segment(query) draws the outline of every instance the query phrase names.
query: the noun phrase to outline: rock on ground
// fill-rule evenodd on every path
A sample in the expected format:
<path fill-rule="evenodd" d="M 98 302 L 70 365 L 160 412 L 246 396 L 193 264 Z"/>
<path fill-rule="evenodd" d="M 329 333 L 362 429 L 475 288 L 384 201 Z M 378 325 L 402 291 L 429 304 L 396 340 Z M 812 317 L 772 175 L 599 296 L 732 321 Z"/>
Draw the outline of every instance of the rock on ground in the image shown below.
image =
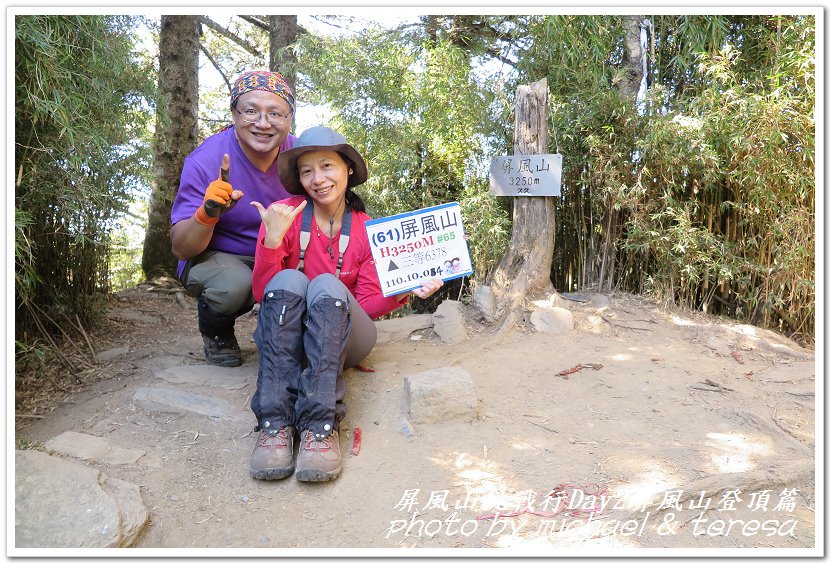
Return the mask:
<path fill-rule="evenodd" d="M 136 403 L 141 405 L 147 410 L 159 412 L 179 412 L 186 411 L 211 417 L 224 418 L 236 418 L 242 414 L 226 401 L 219 398 L 191 393 L 179 390 L 154 387 L 142 387 L 136 391 L 133 398 Z"/>
<path fill-rule="evenodd" d="M 112 444 L 100 437 L 76 432 L 69 431 L 61 434 L 46 442 L 45 447 L 47 451 L 66 455 L 80 459 L 97 461 L 109 464 L 129 464 L 136 463 L 146 453 L 143 449 L 131 448 L 125 448 Z"/>
<path fill-rule="evenodd" d="M 465 327 L 463 315 L 461 310 L 462 306 L 461 302 L 450 300 L 444 300 L 437 308 L 433 315 L 433 328 L 445 344 L 456 344 L 468 340 L 468 334 Z"/>
<path fill-rule="evenodd" d="M 429 328 L 433 326 L 433 316 L 430 314 L 413 314 L 399 318 L 387 319 L 374 322 L 377 329 L 377 345 L 383 344 L 395 341 L 407 339 L 413 331 Z"/>
<path fill-rule="evenodd" d="M 148 512 L 143 502 L 137 485 L 106 476 L 98 470 L 33 450 L 18 450 L 15 454 L 15 548 L 102 548 L 125 547 L 132 545 L 148 522 Z"/>
<path fill-rule="evenodd" d="M 475 418 L 477 402 L 474 383 L 469 373 L 464 368 L 452 366 L 434 369 L 407 375 L 404 379 L 404 396 L 406 412 L 412 422 L 421 423 L 443 422 L 452 419 L 471 421 Z"/>
<path fill-rule="evenodd" d="M 530 318 L 531 322 L 537 331 L 546 333 L 559 334 L 570 332 L 574 327 L 573 315 L 570 310 L 562 307 L 554 307 L 549 309 L 539 309 L 532 312 Z"/>
<path fill-rule="evenodd" d="M 253 365 L 230 368 L 212 365 L 176 365 L 156 374 L 158 378 L 173 383 L 193 384 L 232 390 L 241 389 L 249 384 L 255 384 L 257 379 L 257 367 Z"/>

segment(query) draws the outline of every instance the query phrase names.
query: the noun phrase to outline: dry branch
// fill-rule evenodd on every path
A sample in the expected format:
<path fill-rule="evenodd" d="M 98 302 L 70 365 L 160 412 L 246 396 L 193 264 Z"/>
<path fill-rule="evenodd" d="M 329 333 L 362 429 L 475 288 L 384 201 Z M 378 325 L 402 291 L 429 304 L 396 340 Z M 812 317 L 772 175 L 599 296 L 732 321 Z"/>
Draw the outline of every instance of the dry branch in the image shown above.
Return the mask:
<path fill-rule="evenodd" d="M 235 43 L 262 61 L 264 59 L 264 55 L 260 53 L 256 46 L 209 18 L 205 16 L 201 16 L 199 21 L 211 29 Z"/>

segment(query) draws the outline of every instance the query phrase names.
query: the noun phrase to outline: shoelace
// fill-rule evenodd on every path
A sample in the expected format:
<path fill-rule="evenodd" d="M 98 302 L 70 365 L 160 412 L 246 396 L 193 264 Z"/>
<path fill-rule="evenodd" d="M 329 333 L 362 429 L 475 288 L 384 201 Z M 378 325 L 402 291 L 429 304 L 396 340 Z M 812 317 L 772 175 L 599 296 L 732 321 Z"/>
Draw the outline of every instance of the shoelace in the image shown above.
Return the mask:
<path fill-rule="evenodd" d="M 332 448 L 331 440 L 334 434 L 330 434 L 322 439 L 316 439 L 313 433 L 308 432 L 306 440 L 305 439 L 304 449 L 308 450 L 327 451 Z M 317 444 L 316 448 L 313 444 Z"/>
<path fill-rule="evenodd" d="M 273 447 L 278 448 L 287 447 L 288 437 L 286 430 L 283 428 L 278 431 L 268 430 L 261 432 L 260 438 L 262 447 L 268 447 L 268 440 L 274 438 Z"/>

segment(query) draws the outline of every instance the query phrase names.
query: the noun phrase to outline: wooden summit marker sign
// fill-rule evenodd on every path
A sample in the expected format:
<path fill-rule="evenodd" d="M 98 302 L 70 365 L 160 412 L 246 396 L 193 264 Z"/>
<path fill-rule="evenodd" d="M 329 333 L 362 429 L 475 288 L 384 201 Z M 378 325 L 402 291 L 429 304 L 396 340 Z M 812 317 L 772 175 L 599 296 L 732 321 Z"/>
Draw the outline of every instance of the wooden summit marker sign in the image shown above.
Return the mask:
<path fill-rule="evenodd" d="M 551 270 L 555 240 L 556 226 L 553 197 L 514 197 L 511 239 L 490 280 L 494 309 L 494 318 L 502 320 L 501 334 L 512 327 L 523 310 L 526 297 L 530 295 L 547 295 L 554 291 L 551 281 Z M 515 156 L 509 157 L 512 171 L 515 164 L 522 171 L 522 158 L 526 161 L 527 174 L 520 173 L 520 177 L 529 179 L 515 181 L 511 189 L 527 187 L 527 192 L 508 195 L 548 195 L 530 192 L 535 188 L 541 188 L 543 183 L 541 174 L 552 156 L 548 150 L 548 136 L 547 107 L 548 95 L 546 78 L 528 85 L 520 85 L 517 90 L 513 151 Z M 555 166 L 554 159 L 550 161 L 550 174 Z M 557 180 L 556 189 L 558 195 L 560 186 Z M 546 188 L 553 188 L 553 181 Z M 561 159 L 558 167 L 561 175 Z M 541 170 L 536 170 L 536 163 Z"/>
<path fill-rule="evenodd" d="M 544 154 L 542 155 L 527 155 L 497 156 L 492 159 L 490 169 L 490 194 L 500 196 L 560 196 L 562 161 L 562 154 Z"/>

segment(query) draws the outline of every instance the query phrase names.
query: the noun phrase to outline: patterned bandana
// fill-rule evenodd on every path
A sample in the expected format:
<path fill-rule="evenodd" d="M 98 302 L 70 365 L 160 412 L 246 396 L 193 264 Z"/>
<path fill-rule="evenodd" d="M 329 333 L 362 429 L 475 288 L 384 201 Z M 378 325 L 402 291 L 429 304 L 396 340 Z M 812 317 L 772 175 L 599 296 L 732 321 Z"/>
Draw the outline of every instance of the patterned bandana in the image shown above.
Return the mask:
<path fill-rule="evenodd" d="M 231 106 L 235 107 L 237 99 L 243 94 L 255 90 L 267 91 L 276 94 L 286 100 L 293 115 L 295 108 L 295 99 L 289 86 L 280 74 L 276 72 L 264 71 L 248 71 L 239 76 L 234 83 L 231 93 Z"/>

